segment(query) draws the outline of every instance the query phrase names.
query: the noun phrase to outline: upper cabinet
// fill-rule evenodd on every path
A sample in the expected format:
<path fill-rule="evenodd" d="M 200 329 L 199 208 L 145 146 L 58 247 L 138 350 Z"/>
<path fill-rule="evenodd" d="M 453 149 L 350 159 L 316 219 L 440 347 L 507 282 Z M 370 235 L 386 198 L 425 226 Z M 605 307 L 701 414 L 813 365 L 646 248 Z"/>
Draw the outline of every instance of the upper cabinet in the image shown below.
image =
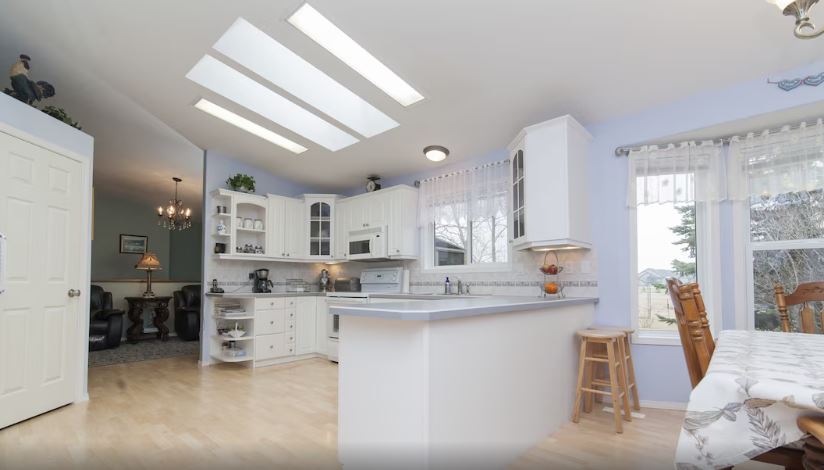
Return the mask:
<path fill-rule="evenodd" d="M 232 196 L 231 212 L 234 216 L 232 220 L 231 229 L 233 243 L 228 246 L 227 252 L 236 255 L 247 255 L 251 257 L 256 256 L 267 255 L 267 239 L 268 201 L 266 197 L 242 193 L 238 193 Z"/>
<path fill-rule="evenodd" d="M 544 250 L 576 248 L 591 248 L 591 232 L 589 216 L 589 188 L 588 149 L 592 136 L 575 119 L 567 115 L 525 128 L 509 146 L 511 167 L 512 209 L 510 220 L 510 235 L 514 249 Z"/>
<path fill-rule="evenodd" d="M 385 230 L 387 241 L 386 256 L 391 259 L 414 259 L 418 258 L 417 199 L 417 189 L 406 185 L 399 185 L 345 199 L 339 200 L 337 204 L 340 209 L 337 222 L 347 229 L 339 235 L 348 240 L 349 232 L 381 227 Z M 349 255 L 347 251 L 348 243 L 339 244 L 338 252 L 342 254 L 339 259 L 347 259 Z"/>
<path fill-rule="evenodd" d="M 337 195 L 304 195 L 304 204 L 307 239 L 307 251 L 309 259 L 328 260 L 335 259 L 334 244 L 336 237 L 334 230 L 335 224 L 339 223 L 336 212 L 336 205 Z"/>

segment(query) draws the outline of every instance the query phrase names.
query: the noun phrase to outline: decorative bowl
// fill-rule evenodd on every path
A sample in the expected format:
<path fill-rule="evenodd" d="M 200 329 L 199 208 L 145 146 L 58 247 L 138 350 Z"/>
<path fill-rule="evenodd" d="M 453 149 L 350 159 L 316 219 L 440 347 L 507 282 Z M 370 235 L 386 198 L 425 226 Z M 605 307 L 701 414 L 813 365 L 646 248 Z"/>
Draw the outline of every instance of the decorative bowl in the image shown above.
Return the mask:
<path fill-rule="evenodd" d="M 246 331 L 237 329 L 231 329 L 233 330 L 229 330 L 225 333 L 232 338 L 239 338 L 245 335 Z"/>

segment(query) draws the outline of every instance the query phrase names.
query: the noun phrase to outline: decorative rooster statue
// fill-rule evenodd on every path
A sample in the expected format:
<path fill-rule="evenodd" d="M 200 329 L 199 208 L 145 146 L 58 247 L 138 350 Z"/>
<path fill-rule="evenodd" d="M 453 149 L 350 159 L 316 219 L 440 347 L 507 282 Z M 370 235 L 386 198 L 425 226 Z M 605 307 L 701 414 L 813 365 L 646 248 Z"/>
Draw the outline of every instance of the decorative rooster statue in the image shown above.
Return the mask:
<path fill-rule="evenodd" d="M 31 105 L 36 101 L 51 97 L 55 95 L 55 90 L 53 86 L 47 82 L 43 81 L 34 82 L 29 77 L 31 57 L 25 54 L 21 54 L 18 59 L 12 66 L 9 73 L 12 89 L 4 89 L 5 93 L 21 101 Z"/>

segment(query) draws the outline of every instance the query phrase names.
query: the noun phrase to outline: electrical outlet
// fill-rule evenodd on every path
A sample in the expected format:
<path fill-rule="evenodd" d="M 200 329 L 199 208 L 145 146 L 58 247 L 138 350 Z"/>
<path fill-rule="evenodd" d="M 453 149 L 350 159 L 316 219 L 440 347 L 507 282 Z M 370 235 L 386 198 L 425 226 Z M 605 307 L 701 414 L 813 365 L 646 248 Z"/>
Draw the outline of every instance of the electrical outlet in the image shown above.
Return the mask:
<path fill-rule="evenodd" d="M 248 279 L 251 280 L 255 279 L 254 272 L 250 272 L 248 275 Z"/>

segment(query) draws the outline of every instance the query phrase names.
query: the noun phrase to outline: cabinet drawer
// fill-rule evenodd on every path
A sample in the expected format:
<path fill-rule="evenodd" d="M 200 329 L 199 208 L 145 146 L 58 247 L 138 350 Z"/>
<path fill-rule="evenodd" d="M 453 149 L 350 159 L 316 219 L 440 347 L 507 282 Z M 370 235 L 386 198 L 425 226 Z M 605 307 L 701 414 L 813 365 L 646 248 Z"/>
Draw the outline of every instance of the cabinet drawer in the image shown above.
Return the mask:
<path fill-rule="evenodd" d="M 296 305 L 296 298 L 291 297 L 293 298 L 286 298 L 280 299 L 284 301 L 284 308 L 294 308 Z"/>
<path fill-rule="evenodd" d="M 261 360 L 270 359 L 286 355 L 287 349 L 286 342 L 285 344 L 286 335 L 282 333 L 278 334 L 262 335 L 255 336 L 255 360 Z"/>
<path fill-rule="evenodd" d="M 284 310 L 264 310 L 256 312 L 255 317 L 255 333 L 259 335 L 278 333 L 283 333 L 286 325 L 285 314 Z"/>
<path fill-rule="evenodd" d="M 286 299 L 284 298 L 255 298 L 255 310 L 265 310 L 280 309 L 284 308 Z"/>

